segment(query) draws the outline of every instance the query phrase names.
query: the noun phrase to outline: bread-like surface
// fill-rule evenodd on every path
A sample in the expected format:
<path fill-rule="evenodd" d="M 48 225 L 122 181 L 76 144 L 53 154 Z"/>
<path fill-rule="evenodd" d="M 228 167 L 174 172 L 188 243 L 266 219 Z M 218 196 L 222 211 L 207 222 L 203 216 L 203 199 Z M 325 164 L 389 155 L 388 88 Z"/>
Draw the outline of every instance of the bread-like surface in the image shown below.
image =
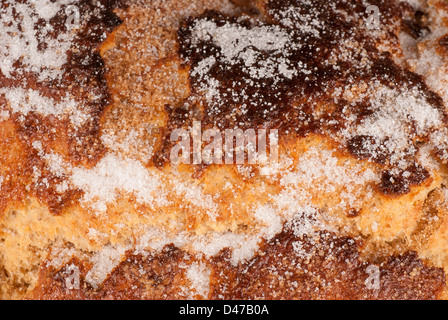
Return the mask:
<path fill-rule="evenodd" d="M 226 0 L 55 1 L 39 5 L 31 2 L 2 0 L 0 13 L 5 49 L 0 49 L 0 151 L 0 295 L 7 299 L 446 299 L 446 284 L 448 227 L 446 178 L 447 146 L 447 82 L 448 26 L 445 17 L 448 7 L 445 1 L 372 1 L 368 4 L 350 0 L 320 1 L 267 0 L 230 2 Z M 176 144 L 170 136 L 177 129 L 189 130 L 199 122 L 202 131 L 235 129 L 278 132 L 278 162 L 174 164 L 171 152 Z"/>

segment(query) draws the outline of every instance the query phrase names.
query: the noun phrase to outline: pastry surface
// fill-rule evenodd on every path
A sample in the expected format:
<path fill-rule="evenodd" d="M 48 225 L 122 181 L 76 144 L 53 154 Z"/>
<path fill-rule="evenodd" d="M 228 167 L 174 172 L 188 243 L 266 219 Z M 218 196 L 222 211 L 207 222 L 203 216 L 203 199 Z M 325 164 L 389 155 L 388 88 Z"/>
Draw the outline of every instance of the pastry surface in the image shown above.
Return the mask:
<path fill-rule="evenodd" d="M 447 299 L 448 243 L 448 201 L 447 178 L 448 142 L 448 3 L 444 1 L 262 0 L 251 1 L 199 0 L 1 1 L 0 17 L 0 299 Z M 218 132 L 222 155 L 214 151 L 212 163 L 204 152 L 199 162 L 192 153 L 180 164 L 173 160 L 173 151 L 179 145 L 172 132 L 192 133 L 199 124 L 201 132 Z M 244 133 L 265 132 L 268 146 L 265 159 L 259 154 L 250 161 L 248 148 L 243 163 L 227 161 L 226 155 L 236 153 L 233 137 L 229 148 L 223 134 L 237 129 Z M 203 149 L 210 140 L 195 146 Z"/>

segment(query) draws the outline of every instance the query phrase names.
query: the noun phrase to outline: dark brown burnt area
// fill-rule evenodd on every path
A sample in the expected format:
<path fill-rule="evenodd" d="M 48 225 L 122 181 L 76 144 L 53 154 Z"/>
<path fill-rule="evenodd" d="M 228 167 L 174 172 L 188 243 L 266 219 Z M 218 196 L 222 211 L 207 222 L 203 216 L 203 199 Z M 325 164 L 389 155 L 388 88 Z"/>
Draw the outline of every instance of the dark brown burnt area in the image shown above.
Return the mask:
<path fill-rule="evenodd" d="M 145 256 L 128 253 L 126 259 L 117 266 L 102 284 L 95 288 L 86 281 L 86 276 L 91 266 L 87 263 L 76 258 L 72 259 L 68 265 L 75 265 L 79 271 L 79 286 L 75 288 L 68 288 L 66 282 L 72 274 L 71 269 L 65 267 L 57 271 L 52 267 L 45 265 L 41 268 L 39 276 L 39 284 L 34 291 L 28 294 L 27 299 L 46 299 L 95 300 L 142 300 L 183 299 L 187 298 L 181 287 L 185 284 L 185 269 L 178 265 L 182 262 L 191 262 L 188 254 L 172 245 L 168 245 L 159 254 Z"/>
<path fill-rule="evenodd" d="M 79 11 L 80 23 L 81 28 L 73 30 L 76 34 L 72 45 L 67 54 L 67 63 L 62 66 L 62 77 L 40 81 L 37 74 L 22 72 L 21 60 L 17 62 L 17 71 L 11 73 L 12 78 L 7 78 L 0 74 L 0 87 L 19 87 L 38 91 L 41 95 L 59 102 L 62 97 L 70 97 L 82 103 L 83 108 L 90 117 L 80 128 L 74 128 L 66 121 L 68 141 L 68 155 L 74 163 L 86 165 L 97 160 L 103 151 L 98 137 L 99 133 L 99 121 L 103 110 L 110 103 L 110 93 L 104 76 L 106 69 L 103 61 L 99 54 L 98 47 L 106 38 L 122 21 L 113 13 L 112 9 L 125 5 L 123 0 L 102 0 L 95 3 L 91 1 L 80 1 L 76 7 Z M 27 143 L 40 139 L 58 141 L 54 136 L 51 140 L 50 135 L 56 125 L 61 125 L 62 120 L 31 113 L 30 118 L 18 123 L 19 131 L 23 139 Z M 70 11 L 65 12 L 68 6 L 62 6 L 59 12 L 47 22 L 42 21 L 35 26 L 36 31 L 50 24 L 58 33 L 53 34 L 55 40 L 60 32 L 67 32 L 68 26 L 67 22 Z M 39 46 L 45 46 L 47 41 L 53 40 L 45 37 L 45 42 L 40 40 Z"/>
<path fill-rule="evenodd" d="M 387 194 L 402 195 L 410 192 L 410 188 L 413 186 L 418 186 L 423 182 L 430 177 L 429 173 L 426 169 L 419 165 L 414 163 L 403 170 L 386 171 L 382 172 L 380 188 L 383 193 Z"/>
<path fill-rule="evenodd" d="M 359 245 L 351 238 L 338 237 L 330 233 L 321 233 L 314 237 L 303 236 L 297 237 L 290 230 L 286 230 L 260 248 L 262 253 L 246 263 L 233 267 L 228 261 L 230 252 L 223 252 L 213 263 L 214 267 L 212 276 L 217 283 L 212 294 L 214 298 L 222 295 L 226 299 L 327 299 L 359 300 L 426 299 L 436 299 L 445 286 L 445 275 L 443 269 L 430 267 L 420 260 L 415 252 L 409 252 L 399 255 L 384 257 L 381 262 L 372 263 L 362 259 L 359 254 Z"/>
<path fill-rule="evenodd" d="M 378 141 L 374 137 L 366 135 L 358 135 L 349 140 L 347 144 L 348 151 L 359 159 L 372 159 L 376 162 L 381 164 L 385 164 L 390 154 L 389 150 L 385 146 L 384 141 Z"/>
<path fill-rule="evenodd" d="M 429 19 L 427 14 L 423 11 L 417 10 L 412 18 L 413 19 L 404 19 L 402 23 L 402 29 L 414 38 L 418 39 L 427 35 L 430 31 L 428 24 Z"/>
<path fill-rule="evenodd" d="M 229 17 L 216 12 L 207 12 L 199 17 L 193 17 L 184 22 L 178 33 L 179 53 L 190 72 L 191 97 L 181 105 L 167 107 L 170 118 L 167 131 L 191 125 L 192 120 L 201 120 L 204 128 L 216 127 L 222 129 L 238 127 L 242 129 L 273 128 L 280 129 L 280 135 L 306 135 L 312 132 L 334 137 L 347 127 L 356 127 L 377 111 L 368 97 L 354 104 L 345 100 L 341 93 L 354 84 L 368 85 L 375 83 L 394 90 L 417 90 L 425 100 L 441 113 L 441 117 L 446 120 L 442 99 L 428 88 L 420 76 L 394 63 L 391 53 L 376 49 L 379 40 L 375 34 L 364 27 L 368 14 L 367 8 L 358 1 L 339 0 L 335 1 L 313 1 L 308 3 L 286 0 L 271 0 L 263 8 L 265 22 L 249 17 Z M 383 33 L 391 43 L 399 46 L 394 25 L 401 25 L 401 30 L 419 38 L 426 28 L 425 14 L 397 1 L 372 1 L 379 8 Z M 386 140 L 379 141 L 376 137 L 359 135 L 349 138 L 345 146 L 353 156 L 378 163 L 386 172 L 393 171 L 395 165 L 390 160 L 393 151 L 385 147 Z M 222 48 L 218 41 L 227 44 L 224 33 L 216 41 L 216 33 L 219 28 L 248 35 L 252 31 L 265 29 L 288 36 L 288 40 L 280 51 L 268 47 L 281 39 L 265 39 L 265 49 L 244 37 L 239 39 L 234 35 L 227 35 L 235 38 L 231 45 L 239 48 L 229 56 L 228 48 Z M 414 127 L 409 138 L 413 146 L 406 155 L 409 166 L 419 167 L 415 156 L 419 148 L 418 143 L 426 143 L 426 134 L 417 133 Z M 401 180 L 398 187 L 383 186 L 378 189 L 385 193 L 399 195 L 409 192 L 409 186 L 416 184 L 416 180 L 409 181 L 402 175 L 397 175 Z M 163 164 L 170 146 L 169 135 L 156 158 L 156 164 Z M 342 44 L 349 41 L 357 46 L 349 50 L 342 49 Z M 267 76 L 256 75 L 270 67 L 274 69 L 273 74 L 266 71 Z M 238 46 L 246 41 L 247 46 Z M 409 128 L 415 124 L 410 120 Z M 350 119 L 357 118 L 354 124 Z"/>
<path fill-rule="evenodd" d="M 295 236 L 292 230 L 286 229 L 270 241 L 263 244 L 257 254 L 246 262 L 233 267 L 230 262 L 231 252 L 226 249 L 208 261 L 203 261 L 211 270 L 209 299 L 347 299 L 437 299 L 445 286 L 445 275 L 443 269 L 428 266 L 413 252 L 385 257 L 375 264 L 363 260 L 359 254 L 359 245 L 352 238 L 338 237 L 330 233 L 322 233 L 314 237 L 302 236 Z M 196 261 L 195 258 L 173 245 L 168 245 L 159 253 L 144 256 L 128 253 L 126 259 L 118 265 L 98 288 L 94 288 L 85 280 L 90 266 L 86 263 L 75 259 L 71 262 L 78 266 L 80 273 L 80 289 L 67 289 L 66 280 L 70 275 L 65 268 L 58 270 L 45 265 L 40 272 L 39 284 L 35 290 L 28 295 L 28 299 L 186 299 L 185 293 L 190 285 L 185 276 L 185 267 Z M 371 277 L 377 271 L 376 278 Z"/>
<path fill-rule="evenodd" d="M 418 85 L 424 83 L 417 76 L 396 66 L 388 53 L 381 52 L 375 48 L 376 40 L 370 37 L 365 30 L 358 27 L 365 15 L 367 8 L 354 1 L 338 0 L 340 1 L 313 1 L 311 6 L 293 1 L 269 1 L 266 9 L 270 24 L 241 17 L 235 18 L 227 17 L 216 12 L 208 12 L 197 18 L 190 18 L 179 31 L 179 53 L 190 68 L 190 77 L 193 95 L 203 99 L 201 88 L 207 80 L 215 80 L 220 84 L 212 101 L 208 100 L 202 113 L 202 122 L 224 128 L 236 126 L 243 128 L 262 126 L 281 128 L 294 132 L 321 131 L 328 128 L 330 120 L 338 120 L 340 127 L 344 121 L 342 111 L 345 101 L 335 104 L 332 94 L 335 87 L 343 87 L 350 84 L 377 80 L 393 86 Z M 241 30 L 253 30 L 259 27 L 271 28 L 289 35 L 289 41 L 282 50 L 263 50 L 250 43 L 238 53 L 242 57 L 229 62 L 223 49 L 213 42 L 195 39 L 193 33 L 196 25 L 205 21 L 212 22 L 218 27 L 226 26 Z M 273 59 L 279 69 L 281 63 L 287 62 L 283 67 L 296 68 L 296 74 L 290 77 L 286 76 L 278 69 L 269 77 L 255 77 L 247 71 L 246 65 L 248 61 L 244 58 L 245 50 L 255 50 L 257 59 L 254 63 L 255 68 L 261 68 L 266 66 L 268 59 Z M 372 66 L 371 70 L 361 63 L 362 56 L 355 52 L 353 59 L 347 59 L 341 56 L 331 63 L 331 54 L 340 53 L 339 49 L 343 40 L 355 41 L 359 47 L 365 49 Z M 400 19 L 395 1 L 386 1 L 388 5 L 380 4 L 384 2 L 379 3 L 385 24 Z M 301 27 L 305 22 L 287 15 L 287 10 L 297 10 L 318 25 L 313 32 L 306 32 L 312 24 Z M 217 59 L 205 76 L 196 71 L 200 63 L 211 57 Z M 317 107 L 328 103 L 332 105 L 325 115 L 318 115 L 314 112 Z M 193 110 L 197 106 L 188 102 L 181 109 Z M 336 10 L 341 10 L 357 20 L 350 21 L 341 13 Z M 358 110 L 351 111 L 361 114 L 366 106 Z M 245 42 L 245 38 L 235 40 Z M 267 42 L 276 40 L 268 38 Z"/>
<path fill-rule="evenodd" d="M 99 136 L 100 132 L 99 123 L 103 111 L 112 99 L 104 76 L 106 67 L 97 49 L 106 38 L 122 21 L 112 12 L 116 8 L 125 6 L 127 2 L 120 0 L 101 0 L 99 1 L 78 1 L 75 6 L 79 10 L 80 28 L 74 29 L 75 35 L 72 45 L 67 54 L 67 63 L 61 67 L 62 77 L 39 79 L 39 73 L 28 72 L 20 60 L 15 63 L 15 69 L 8 78 L 0 72 L 0 88 L 19 88 L 37 91 L 41 97 L 51 99 L 57 104 L 67 97 L 80 103 L 83 111 L 89 117 L 77 128 L 66 118 L 49 115 L 45 116 L 35 112 L 30 112 L 26 115 L 12 114 L 10 119 L 14 122 L 14 131 L 18 138 L 17 144 L 22 151 L 23 156 L 12 163 L 3 154 L 0 160 L 9 167 L 8 172 L 4 172 L 9 182 L 7 192 L 3 192 L 2 207 L 5 207 L 8 201 L 19 200 L 30 192 L 47 205 L 54 214 L 60 213 L 65 207 L 69 206 L 79 198 L 80 192 L 74 189 L 63 193 L 56 192 L 56 185 L 63 181 L 65 177 L 55 177 L 33 147 L 34 142 L 40 142 L 45 153 L 59 153 L 65 160 L 73 165 L 93 166 L 102 156 L 105 151 Z M 58 13 L 47 21 L 40 19 L 34 27 L 38 35 L 43 27 L 50 26 L 56 31 L 42 39 L 38 37 L 38 48 L 43 51 L 49 41 L 57 39 L 59 33 L 66 33 L 69 26 L 66 22 L 71 11 L 67 10 L 67 6 L 63 5 Z M 34 169 L 38 169 L 41 173 L 37 181 L 32 180 Z M 7 104 L 0 94 L 0 104 Z M 6 1 L 1 1 L 1 7 L 8 6 Z M 30 1 L 17 1 L 26 4 Z M 12 198 L 14 194 L 21 195 Z M 18 15 L 15 19 L 21 19 Z"/>

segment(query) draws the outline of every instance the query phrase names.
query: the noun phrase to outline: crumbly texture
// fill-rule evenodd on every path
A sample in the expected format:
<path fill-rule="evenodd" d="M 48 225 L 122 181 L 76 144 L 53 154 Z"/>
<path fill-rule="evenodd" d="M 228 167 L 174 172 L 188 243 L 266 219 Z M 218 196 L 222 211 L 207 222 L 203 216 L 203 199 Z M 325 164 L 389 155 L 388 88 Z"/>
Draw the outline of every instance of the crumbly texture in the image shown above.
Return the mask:
<path fill-rule="evenodd" d="M 245 1 L 215 0 L 99 0 L 17 1 L 1 0 L 0 13 L 0 299 L 447 299 L 448 192 L 447 187 L 448 137 L 448 3 L 444 1 L 263 0 Z M 199 121 L 203 129 L 278 130 L 278 163 L 267 163 L 260 159 L 248 164 L 174 164 L 169 158 L 175 145 L 170 136 L 175 129 L 189 130 Z"/>

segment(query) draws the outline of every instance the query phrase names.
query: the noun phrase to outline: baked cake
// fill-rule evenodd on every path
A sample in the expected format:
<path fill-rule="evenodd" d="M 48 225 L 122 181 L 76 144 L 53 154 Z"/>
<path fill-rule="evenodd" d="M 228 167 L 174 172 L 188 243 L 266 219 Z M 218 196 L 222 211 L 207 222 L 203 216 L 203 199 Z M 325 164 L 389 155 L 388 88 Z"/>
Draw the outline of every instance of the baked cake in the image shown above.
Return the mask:
<path fill-rule="evenodd" d="M 0 299 L 444 299 L 448 297 L 446 274 L 448 266 L 448 3 L 444 0 L 248 0 L 0 0 Z M 239 149 L 237 134 L 223 146 L 224 134 L 233 131 L 258 144 L 255 154 L 250 141 Z M 235 162 L 233 155 L 242 150 L 242 158 Z M 203 138 L 195 141 L 194 128 Z M 193 142 L 193 153 L 186 149 Z"/>

